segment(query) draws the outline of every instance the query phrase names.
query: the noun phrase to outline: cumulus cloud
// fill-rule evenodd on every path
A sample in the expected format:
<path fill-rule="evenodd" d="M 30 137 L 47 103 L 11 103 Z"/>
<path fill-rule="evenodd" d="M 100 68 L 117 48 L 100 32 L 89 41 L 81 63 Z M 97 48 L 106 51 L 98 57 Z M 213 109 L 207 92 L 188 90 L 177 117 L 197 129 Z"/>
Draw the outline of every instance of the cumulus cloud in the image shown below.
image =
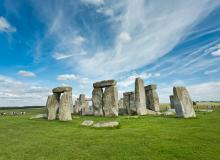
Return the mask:
<path fill-rule="evenodd" d="M 132 38 L 131 37 L 129 33 L 127 32 L 121 32 L 118 37 L 119 41 L 123 43 L 131 41 Z"/>
<path fill-rule="evenodd" d="M 37 75 L 34 73 L 29 71 L 21 70 L 17 72 L 19 73 L 18 74 L 24 77 L 35 77 Z"/>
<path fill-rule="evenodd" d="M 45 105 L 47 96 L 50 94 L 50 89 L 49 89 L 46 87 L 34 84 L 26 83 L 17 80 L 13 78 L 2 75 L 0 75 L 0 102 L 1 100 L 0 106 L 22 106 L 41 105 Z"/>
<path fill-rule="evenodd" d="M 76 80 L 77 79 L 76 75 L 72 74 L 62 74 L 64 75 L 59 75 L 57 78 L 57 80 L 63 81 L 72 80 Z"/>
<path fill-rule="evenodd" d="M 16 32 L 16 28 L 10 25 L 10 24 L 4 17 L 0 16 L 0 32 Z"/>

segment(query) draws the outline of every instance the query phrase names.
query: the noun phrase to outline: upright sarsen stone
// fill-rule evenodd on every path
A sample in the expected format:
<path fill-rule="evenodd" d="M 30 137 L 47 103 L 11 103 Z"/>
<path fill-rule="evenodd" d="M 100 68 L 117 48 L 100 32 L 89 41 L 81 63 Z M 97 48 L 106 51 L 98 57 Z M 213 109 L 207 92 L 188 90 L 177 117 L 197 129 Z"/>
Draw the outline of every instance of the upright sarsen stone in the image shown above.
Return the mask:
<path fill-rule="evenodd" d="M 135 105 L 135 96 L 134 92 L 127 92 L 123 93 L 123 98 L 124 102 L 123 100 L 124 106 L 127 110 L 127 112 L 129 115 L 133 115 L 137 114 L 137 111 Z"/>
<path fill-rule="evenodd" d="M 145 87 L 146 101 L 146 105 L 148 109 L 158 112 L 160 111 L 159 101 L 159 97 L 156 91 L 157 86 L 155 85 L 149 85 Z"/>
<path fill-rule="evenodd" d="M 174 104 L 177 117 L 189 118 L 190 117 L 196 117 L 196 116 L 195 112 L 193 108 L 193 104 L 190 96 L 186 88 L 184 87 L 175 87 L 173 88 L 174 100 Z"/>
<path fill-rule="evenodd" d="M 71 110 L 72 106 L 71 107 L 72 102 L 70 101 L 72 101 L 71 92 L 64 92 L 62 96 L 61 97 L 60 101 L 59 116 L 59 120 L 63 121 L 67 121 L 72 120 L 71 114 Z"/>
<path fill-rule="evenodd" d="M 140 78 L 136 78 L 135 83 L 135 105 L 137 110 L 137 114 L 139 115 L 143 115 L 147 114 L 146 105 L 145 91 L 144 86 L 144 81 Z"/>
<path fill-rule="evenodd" d="M 47 103 L 46 102 L 47 112 L 47 116 L 48 120 L 55 120 L 56 118 L 57 113 L 59 106 L 59 96 L 58 98 L 57 94 L 53 94 L 53 95 L 48 96 Z"/>
<path fill-rule="evenodd" d="M 108 117 L 109 116 L 118 116 L 118 94 L 117 87 L 115 86 L 110 86 L 106 88 L 105 89 L 103 97 L 103 107 L 104 115 Z"/>
<path fill-rule="evenodd" d="M 103 92 L 102 88 L 94 88 L 92 92 L 92 96 L 93 110 L 93 114 L 96 116 L 103 116 L 103 102 L 102 98 L 103 96 Z"/>

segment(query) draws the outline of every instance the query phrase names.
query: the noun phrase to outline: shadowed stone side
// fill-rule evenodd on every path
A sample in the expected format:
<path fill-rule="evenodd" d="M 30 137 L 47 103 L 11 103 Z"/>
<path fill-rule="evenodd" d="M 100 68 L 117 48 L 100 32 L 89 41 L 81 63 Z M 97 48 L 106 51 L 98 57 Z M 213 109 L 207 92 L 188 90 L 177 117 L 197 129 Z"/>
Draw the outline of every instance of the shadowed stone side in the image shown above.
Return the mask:
<path fill-rule="evenodd" d="M 48 96 L 47 103 L 46 102 L 47 110 L 47 116 L 48 120 L 55 120 L 56 118 L 57 113 L 59 106 L 59 102 L 57 97 L 54 93 L 53 95 Z"/>
<path fill-rule="evenodd" d="M 170 105 L 171 109 L 172 109 L 176 108 L 174 106 L 174 96 L 172 95 L 170 95 Z"/>
<path fill-rule="evenodd" d="M 64 92 L 62 96 L 61 97 L 60 101 L 59 116 L 59 120 L 63 121 L 67 121 L 72 120 L 71 113 L 71 106 L 72 102 L 71 104 L 72 99 L 71 94 L 72 96 L 71 92 Z"/>
<path fill-rule="evenodd" d="M 148 109 L 158 112 L 160 111 L 159 100 L 158 94 L 157 94 L 156 90 L 157 86 L 155 85 L 149 85 L 145 87 L 146 101 L 146 105 Z"/>
<path fill-rule="evenodd" d="M 93 114 L 96 116 L 103 116 L 103 102 L 102 98 L 103 96 L 103 92 L 102 88 L 94 88 L 92 92 L 92 96 L 93 110 Z"/>
<path fill-rule="evenodd" d="M 129 115 L 133 115 L 137 114 L 137 111 L 135 105 L 135 96 L 134 92 L 127 92 L 123 93 L 123 95 L 124 99 L 123 97 L 124 101 L 124 107 L 126 108 Z"/>
<path fill-rule="evenodd" d="M 195 112 L 193 108 L 193 104 L 190 96 L 186 88 L 184 87 L 173 87 L 174 100 L 174 104 L 177 117 L 189 118 L 190 117 L 196 117 L 196 116 Z"/>
<path fill-rule="evenodd" d="M 103 96 L 103 107 L 104 115 L 108 117 L 109 116 L 118 116 L 118 94 L 117 87 L 115 86 L 111 86 L 106 88 Z"/>
<path fill-rule="evenodd" d="M 140 78 L 136 78 L 135 83 L 135 105 L 137 110 L 137 114 L 139 115 L 143 115 L 147 114 L 146 105 L 145 91 L 144 86 L 144 81 Z"/>

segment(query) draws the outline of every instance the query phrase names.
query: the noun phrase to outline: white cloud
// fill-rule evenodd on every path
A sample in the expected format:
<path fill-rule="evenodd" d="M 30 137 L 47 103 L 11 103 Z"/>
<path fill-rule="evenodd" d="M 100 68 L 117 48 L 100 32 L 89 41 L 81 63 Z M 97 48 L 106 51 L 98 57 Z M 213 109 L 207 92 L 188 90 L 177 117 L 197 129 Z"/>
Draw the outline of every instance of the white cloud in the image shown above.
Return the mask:
<path fill-rule="evenodd" d="M 29 71 L 21 70 L 17 72 L 19 73 L 18 74 L 24 77 L 35 77 L 36 76 L 35 73 Z"/>
<path fill-rule="evenodd" d="M 113 10 L 109 8 L 105 8 L 101 7 L 100 9 L 99 7 L 96 11 L 96 12 L 104 14 L 106 16 L 110 16 L 110 17 L 114 16 L 114 11 Z"/>
<path fill-rule="evenodd" d="M 141 0 L 137 1 L 131 0 L 121 1 L 116 4 L 114 10 L 118 11 L 122 14 L 112 17 L 113 26 L 116 32 L 120 34 L 124 32 L 132 36 L 132 41 L 130 41 L 130 36 L 125 35 L 123 39 L 127 40 L 125 44 L 118 44 L 118 37 L 115 38 L 115 45 L 109 49 L 100 51 L 99 50 L 92 56 L 82 58 L 78 60 L 80 71 L 89 74 L 97 74 L 97 76 L 112 74 L 116 75 L 125 72 L 137 69 L 153 62 L 170 51 L 186 37 L 191 29 L 208 15 L 214 8 L 220 4 L 220 1 L 202 0 L 199 2 L 190 0 L 184 1 L 147 1 Z"/>
<path fill-rule="evenodd" d="M 127 32 L 121 32 L 118 37 L 119 41 L 123 43 L 131 41 L 132 38 L 131 37 L 129 33 Z"/>
<path fill-rule="evenodd" d="M 16 28 L 15 28 L 12 26 L 10 24 L 4 17 L 0 16 L 0 32 L 16 32 Z"/>
<path fill-rule="evenodd" d="M 133 84 L 134 84 L 136 78 L 139 78 L 137 77 L 144 79 L 145 80 L 151 77 L 153 75 L 150 73 L 143 73 L 141 74 L 134 74 L 121 81 L 118 82 L 118 85 L 122 87 L 128 87 Z"/>
<path fill-rule="evenodd" d="M 70 80 L 75 80 L 78 78 L 73 74 L 62 74 L 64 75 L 59 75 L 57 78 L 57 80 L 63 81 Z"/>
<path fill-rule="evenodd" d="M 48 95 L 51 94 L 50 89 L 49 89 L 46 87 L 41 86 L 34 84 L 25 83 L 12 78 L 6 76 L 0 75 L 0 102 L 1 100 L 0 106 L 19 106 L 44 105 L 46 104 L 46 100 Z"/>
<path fill-rule="evenodd" d="M 212 52 L 211 54 L 214 56 L 220 56 L 220 48 L 217 50 Z"/>
<path fill-rule="evenodd" d="M 160 73 L 155 73 L 154 76 L 156 77 L 160 77 Z"/>
<path fill-rule="evenodd" d="M 75 37 L 72 41 L 72 43 L 76 45 L 80 45 L 84 43 L 86 40 L 86 39 L 80 36 Z"/>
<path fill-rule="evenodd" d="M 205 75 L 209 75 L 215 73 L 217 73 L 219 71 L 216 69 L 212 70 L 208 70 L 204 72 Z"/>
<path fill-rule="evenodd" d="M 94 5 L 98 6 L 104 4 L 104 0 L 81 0 L 81 2 Z"/>
<path fill-rule="evenodd" d="M 53 55 L 53 57 L 54 59 L 59 60 L 65 59 L 73 56 L 73 54 L 65 54 L 57 52 Z"/>

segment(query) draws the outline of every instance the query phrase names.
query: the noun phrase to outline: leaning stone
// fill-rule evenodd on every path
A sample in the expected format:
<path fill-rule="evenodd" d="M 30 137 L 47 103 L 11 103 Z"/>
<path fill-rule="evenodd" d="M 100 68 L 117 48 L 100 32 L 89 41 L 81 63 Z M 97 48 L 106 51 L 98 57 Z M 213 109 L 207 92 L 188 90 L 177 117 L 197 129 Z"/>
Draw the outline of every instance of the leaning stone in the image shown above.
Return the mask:
<path fill-rule="evenodd" d="M 94 128 L 114 128 L 119 126 L 119 122 L 115 121 L 111 121 L 113 122 L 99 122 L 93 125 Z"/>
<path fill-rule="evenodd" d="M 65 92 L 72 91 L 72 87 L 57 87 L 53 89 L 52 92 L 55 93 L 61 93 Z"/>
<path fill-rule="evenodd" d="M 175 87 L 173 88 L 174 98 L 174 104 L 177 117 L 181 117 L 185 118 L 196 117 L 196 116 L 195 112 L 193 108 L 193 104 L 190 96 L 186 88 L 184 87 Z"/>
<path fill-rule="evenodd" d="M 59 120 L 63 121 L 67 121 L 72 120 L 71 113 L 71 102 L 72 98 L 70 92 L 64 92 L 62 96 L 61 97 L 60 101 L 59 116 Z"/>
<path fill-rule="evenodd" d="M 87 120 L 83 121 L 81 125 L 84 126 L 92 126 L 94 122 L 95 121 L 90 120 Z"/>
<path fill-rule="evenodd" d="M 93 84 L 93 87 L 96 88 L 102 88 L 112 86 L 116 86 L 117 82 L 114 80 L 106 80 L 98 82 L 97 82 Z"/>
<path fill-rule="evenodd" d="M 103 116 L 103 103 L 102 99 L 103 95 L 103 91 L 102 88 L 94 88 L 92 92 L 92 96 L 93 108 L 93 112 L 94 116 Z"/>
<path fill-rule="evenodd" d="M 146 105 L 145 91 L 144 86 L 144 81 L 140 78 L 136 78 L 135 83 L 135 105 L 137 110 L 137 114 L 140 115 L 145 115 L 147 114 Z"/>
<path fill-rule="evenodd" d="M 106 88 L 103 96 L 103 107 L 104 115 L 108 117 L 109 116 L 118 116 L 118 91 L 116 86 L 111 86 Z"/>
<path fill-rule="evenodd" d="M 47 116 L 48 120 L 55 120 L 56 118 L 56 117 L 58 110 L 59 106 L 59 102 L 57 94 L 52 94 L 54 95 L 48 96 L 48 97 L 46 105 L 47 109 Z"/>

